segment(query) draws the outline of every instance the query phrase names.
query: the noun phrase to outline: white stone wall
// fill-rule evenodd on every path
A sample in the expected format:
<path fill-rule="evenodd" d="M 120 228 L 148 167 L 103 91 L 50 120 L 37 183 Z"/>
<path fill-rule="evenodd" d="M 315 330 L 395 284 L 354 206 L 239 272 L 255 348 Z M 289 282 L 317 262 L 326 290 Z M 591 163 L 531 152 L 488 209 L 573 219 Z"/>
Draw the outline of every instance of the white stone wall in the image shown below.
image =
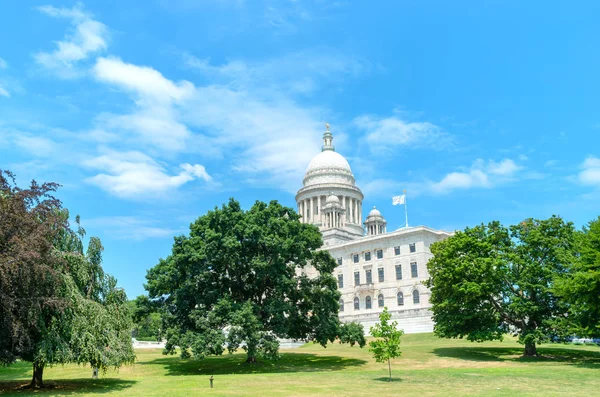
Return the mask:
<path fill-rule="evenodd" d="M 340 319 L 345 322 L 350 321 L 358 321 L 365 326 L 365 331 L 378 321 L 378 314 L 384 309 L 378 305 L 378 295 L 383 294 L 384 304 L 399 323 L 399 327 L 404 329 L 406 333 L 431 332 L 433 328 L 429 300 L 430 292 L 424 283 L 429 277 L 426 265 L 432 255 L 429 249 L 431 243 L 448 237 L 450 233 L 435 230 L 424 227 L 415 227 L 375 236 L 367 236 L 335 246 L 324 246 L 335 259 L 342 258 L 342 264 L 333 271 L 337 281 L 338 275 L 343 275 L 344 286 L 340 290 L 344 304 L 344 310 L 340 312 Z M 410 263 L 417 262 L 418 276 L 412 277 Z M 402 279 L 397 281 L 395 266 L 398 264 L 402 266 Z M 397 293 L 401 291 L 404 297 L 404 306 L 397 305 Z M 418 304 L 413 303 L 413 290 L 418 290 L 420 300 Z M 372 283 L 366 284 L 366 270 L 371 270 Z M 372 309 L 367 309 L 365 303 L 367 295 L 371 297 Z M 357 270 L 360 275 L 360 285 L 355 285 L 354 274 Z M 380 283 L 378 271 L 381 267 L 384 271 L 384 281 Z M 354 298 L 359 298 L 360 309 L 354 310 Z M 377 259 L 377 250 L 383 250 L 383 258 Z M 365 252 L 371 252 L 371 260 L 365 260 Z M 359 254 L 359 263 L 354 263 L 353 256 Z M 410 252 L 409 246 L 415 243 L 415 252 Z M 400 246 L 400 254 L 396 255 L 395 246 Z"/>

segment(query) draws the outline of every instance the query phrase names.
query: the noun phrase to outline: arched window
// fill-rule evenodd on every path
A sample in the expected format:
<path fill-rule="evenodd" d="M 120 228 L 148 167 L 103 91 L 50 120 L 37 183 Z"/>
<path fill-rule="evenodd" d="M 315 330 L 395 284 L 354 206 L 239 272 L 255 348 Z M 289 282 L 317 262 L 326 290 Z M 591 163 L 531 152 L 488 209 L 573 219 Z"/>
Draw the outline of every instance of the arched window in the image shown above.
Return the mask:
<path fill-rule="evenodd" d="M 354 299 L 354 308 L 355 310 L 359 310 L 359 299 L 360 298 L 356 297 Z"/>
<path fill-rule="evenodd" d="M 382 294 L 379 294 L 378 297 L 378 307 L 384 307 L 384 298 Z"/>
<path fill-rule="evenodd" d="M 402 292 L 398 292 L 397 295 L 397 302 L 398 306 L 402 306 L 404 305 L 403 294 Z"/>
<path fill-rule="evenodd" d="M 365 308 L 367 309 L 371 309 L 372 307 L 371 297 L 369 296 L 368 295 L 365 299 Z"/>
<path fill-rule="evenodd" d="M 343 299 L 340 299 L 339 302 L 339 311 L 342 312 L 344 311 L 344 303 Z"/>
<path fill-rule="evenodd" d="M 419 304 L 420 302 L 420 295 L 418 290 L 414 290 L 412 294 L 413 296 L 413 303 L 415 304 Z"/>

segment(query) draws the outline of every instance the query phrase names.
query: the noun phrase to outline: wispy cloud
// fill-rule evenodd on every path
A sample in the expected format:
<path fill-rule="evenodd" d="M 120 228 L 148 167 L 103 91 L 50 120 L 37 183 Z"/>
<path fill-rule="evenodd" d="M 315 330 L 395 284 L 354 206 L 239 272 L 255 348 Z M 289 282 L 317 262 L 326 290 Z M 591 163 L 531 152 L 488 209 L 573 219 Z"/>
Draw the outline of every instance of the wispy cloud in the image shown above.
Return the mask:
<path fill-rule="evenodd" d="M 186 163 L 179 166 L 180 170 L 178 174 L 170 175 L 164 167 L 148 156 L 140 152 L 135 151 L 125 152 L 108 151 L 103 155 L 84 161 L 83 165 L 90 168 L 100 170 L 101 173 L 86 179 L 86 182 L 93 184 L 110 193 L 122 198 L 133 199 L 145 199 L 147 194 L 161 195 L 179 187 L 184 184 L 195 179 L 208 181 L 212 179 L 203 166 L 198 164 L 192 165 Z"/>
<path fill-rule="evenodd" d="M 499 162 L 490 161 L 487 167 L 490 174 L 498 175 L 503 176 L 511 176 L 523 168 L 523 167 L 516 164 L 513 160 L 509 159 L 504 159 Z"/>
<path fill-rule="evenodd" d="M 114 57 L 98 58 L 93 70 L 94 76 L 100 81 L 121 89 L 133 96 L 135 107 L 134 112 L 120 115 L 108 114 L 102 115 L 99 120 L 107 130 L 123 130 L 143 138 L 142 142 L 163 150 L 180 151 L 186 147 L 186 141 L 190 138 L 191 134 L 186 125 L 179 121 L 178 110 L 175 106 L 194 96 L 195 88 L 192 83 L 185 81 L 176 83 L 166 78 L 159 72 L 152 68 L 130 64 Z"/>
<path fill-rule="evenodd" d="M 148 144 L 162 151 L 207 153 L 228 153 L 230 171 L 247 175 L 249 180 L 258 180 L 263 185 L 277 186 L 291 191 L 296 188 L 308 163 L 320 147 L 318 136 L 323 123 L 318 118 L 316 110 L 304 108 L 276 90 L 257 90 L 232 86 L 226 83 L 197 86 L 187 81 L 173 82 L 154 69 L 126 63 L 117 58 L 99 58 L 93 73 L 99 81 L 121 89 L 132 96 L 135 108 L 132 113 L 102 115 L 99 119 L 102 129 L 108 131 L 120 130 L 138 137 L 137 144 Z"/>
<path fill-rule="evenodd" d="M 324 85 L 341 83 L 349 77 L 353 78 L 370 73 L 373 68 L 370 62 L 344 53 L 336 49 L 320 47 L 292 52 L 283 55 L 260 61 L 242 60 L 232 60 L 220 65 L 212 65 L 209 59 L 201 59 L 188 54 L 183 54 L 183 60 L 185 65 L 200 72 L 206 77 L 216 82 L 221 82 L 236 88 L 253 89 L 263 88 L 276 89 L 280 92 L 292 94 L 306 94 L 322 89 Z"/>
<path fill-rule="evenodd" d="M 106 50 L 108 39 L 108 30 L 106 26 L 100 22 L 94 20 L 92 15 L 84 10 L 82 3 L 78 3 L 72 8 L 58 8 L 48 5 L 38 7 L 39 11 L 55 18 L 60 18 L 69 19 L 73 27 L 73 31 L 66 35 L 64 39 L 56 42 L 56 49 L 51 52 L 39 52 L 34 55 L 35 61 L 40 65 L 55 73 L 58 76 L 64 78 L 78 77 L 82 73 L 76 67 L 77 63 L 86 59 L 93 54 Z"/>
<path fill-rule="evenodd" d="M 117 239 L 139 241 L 155 238 L 161 238 L 173 236 L 184 231 L 158 226 L 156 221 L 132 216 L 108 216 L 88 219 L 83 219 L 82 223 L 85 228 L 92 227 L 96 229 L 102 229 L 105 234 Z"/>
<path fill-rule="evenodd" d="M 426 195 L 434 196 L 439 195 L 445 195 L 457 190 L 486 189 L 497 187 L 510 182 L 514 182 L 520 179 L 536 179 L 537 173 L 520 173 L 525 168 L 518 165 L 511 159 L 504 159 L 498 162 L 492 160 L 486 161 L 478 158 L 471 166 L 447 173 L 440 180 L 410 181 L 401 181 L 389 179 L 376 179 L 365 183 L 362 189 L 364 193 L 376 197 L 389 196 L 407 188 L 413 196 Z"/>
<path fill-rule="evenodd" d="M 4 88 L 2 87 L 4 86 L 0 85 L 0 96 L 6 97 L 10 97 L 10 93 Z"/>
<path fill-rule="evenodd" d="M 30 134 L 20 133 L 14 136 L 13 141 L 17 146 L 23 150 L 28 152 L 33 155 L 37 157 L 44 157 L 51 156 L 57 148 L 56 143 L 52 140 L 48 138 L 41 136 L 37 136 Z"/>
<path fill-rule="evenodd" d="M 585 185 L 595 186 L 600 187 L 600 158 L 590 156 L 585 160 L 581 166 L 581 170 L 578 176 L 579 182 Z"/>
<path fill-rule="evenodd" d="M 372 152 L 381 153 L 390 153 L 401 147 L 439 149 L 444 149 L 450 147 L 453 141 L 452 136 L 438 126 L 429 122 L 410 122 L 396 115 L 384 118 L 372 115 L 363 115 L 354 119 L 355 126 L 366 133 L 366 139 Z"/>
<path fill-rule="evenodd" d="M 0 69 L 6 69 L 8 67 L 8 63 L 2 58 L 0 58 Z"/>

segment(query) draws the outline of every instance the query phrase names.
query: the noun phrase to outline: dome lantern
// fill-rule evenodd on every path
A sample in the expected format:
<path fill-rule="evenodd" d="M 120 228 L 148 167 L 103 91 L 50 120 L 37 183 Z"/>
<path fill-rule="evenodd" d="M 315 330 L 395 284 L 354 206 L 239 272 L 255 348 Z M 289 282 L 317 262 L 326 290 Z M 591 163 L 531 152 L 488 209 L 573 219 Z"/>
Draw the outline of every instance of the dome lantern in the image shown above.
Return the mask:
<path fill-rule="evenodd" d="M 386 233 L 387 220 L 382 216 L 380 211 L 374 206 L 372 210 L 369 213 L 364 224 L 365 224 L 367 235 L 377 235 L 381 234 Z"/>

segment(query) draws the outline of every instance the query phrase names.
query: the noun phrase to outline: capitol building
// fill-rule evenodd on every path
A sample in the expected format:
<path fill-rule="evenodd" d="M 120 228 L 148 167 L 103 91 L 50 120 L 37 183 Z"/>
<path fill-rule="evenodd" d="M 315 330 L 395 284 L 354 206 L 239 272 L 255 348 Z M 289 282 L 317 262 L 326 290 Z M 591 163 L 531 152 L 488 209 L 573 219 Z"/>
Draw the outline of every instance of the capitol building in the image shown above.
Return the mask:
<path fill-rule="evenodd" d="M 323 235 L 324 247 L 338 262 L 334 272 L 341 294 L 339 314 L 342 322 L 356 321 L 364 325 L 366 333 L 378 320 L 378 316 L 385 306 L 405 333 L 433 332 L 433 324 L 429 301 L 430 292 L 424 284 L 428 277 L 426 263 L 432 255 L 429 248 L 432 243 L 448 237 L 453 234 L 423 226 L 401 228 L 394 231 L 388 231 L 386 219 L 375 207 L 364 215 L 362 203 L 364 196 L 357 184 L 348 161 L 336 151 L 332 143 L 333 137 L 328 126 L 323 136 L 324 144 L 321 152 L 310 161 L 303 180 L 303 187 L 295 194 L 301 221 L 317 226 Z"/>

